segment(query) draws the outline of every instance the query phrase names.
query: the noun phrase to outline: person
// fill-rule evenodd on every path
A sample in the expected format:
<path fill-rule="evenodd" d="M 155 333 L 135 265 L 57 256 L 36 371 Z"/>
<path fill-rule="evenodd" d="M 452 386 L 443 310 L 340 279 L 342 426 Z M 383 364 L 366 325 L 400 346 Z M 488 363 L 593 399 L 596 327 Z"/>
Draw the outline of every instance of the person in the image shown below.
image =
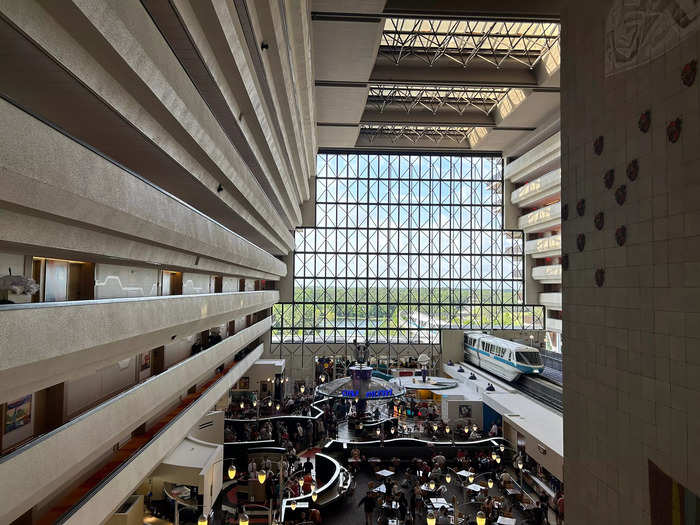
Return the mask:
<path fill-rule="evenodd" d="M 304 473 L 306 474 L 310 474 L 313 470 L 313 465 L 310 459 L 310 457 L 307 457 L 306 461 L 304 464 Z"/>
<path fill-rule="evenodd" d="M 316 525 L 320 525 L 321 523 L 321 517 L 320 510 L 317 508 L 313 508 L 310 513 L 310 520 Z"/>
<path fill-rule="evenodd" d="M 401 492 L 398 499 L 400 521 L 405 522 L 406 519 L 408 503 L 405 494 Z M 415 507 L 412 512 L 415 513 Z M 415 506 L 415 500 L 414 502 L 414 508 Z"/>
<path fill-rule="evenodd" d="M 494 422 L 490 430 L 489 435 L 490 437 L 494 437 L 498 436 L 498 427 L 496 423 L 497 422 Z"/>
<path fill-rule="evenodd" d="M 255 461 L 252 457 L 248 465 L 248 469 L 249 477 L 254 478 L 257 474 L 257 466 Z"/>
<path fill-rule="evenodd" d="M 564 494 L 560 492 L 556 500 L 556 521 L 557 525 L 562 525 L 564 518 Z"/>
<path fill-rule="evenodd" d="M 373 517 L 374 511 L 376 507 L 376 501 L 371 491 L 367 491 L 366 496 L 361 499 L 357 507 L 364 506 L 365 518 L 365 525 L 373 525 Z"/>

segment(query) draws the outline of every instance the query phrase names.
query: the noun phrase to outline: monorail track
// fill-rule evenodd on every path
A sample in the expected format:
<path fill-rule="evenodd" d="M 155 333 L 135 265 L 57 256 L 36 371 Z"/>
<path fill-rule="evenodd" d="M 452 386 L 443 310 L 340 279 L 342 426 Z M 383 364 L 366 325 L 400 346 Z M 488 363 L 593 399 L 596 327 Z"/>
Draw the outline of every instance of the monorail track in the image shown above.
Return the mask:
<path fill-rule="evenodd" d="M 514 388 L 553 409 L 563 413 L 563 391 L 562 387 L 542 377 L 537 377 L 522 375 L 515 381 L 511 383 Z"/>

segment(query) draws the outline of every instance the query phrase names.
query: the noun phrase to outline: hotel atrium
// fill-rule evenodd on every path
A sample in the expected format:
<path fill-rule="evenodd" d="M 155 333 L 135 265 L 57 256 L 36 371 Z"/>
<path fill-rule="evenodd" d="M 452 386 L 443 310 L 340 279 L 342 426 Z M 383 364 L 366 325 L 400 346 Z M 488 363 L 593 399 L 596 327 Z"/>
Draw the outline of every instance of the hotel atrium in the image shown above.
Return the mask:
<path fill-rule="evenodd" d="M 499 0 L 0 0 L 0 525 L 542 525 L 700 525 L 700 399 L 700 279 L 700 94 L 696 77 L 700 40 L 700 6 L 693 0 L 527 0 Z"/>

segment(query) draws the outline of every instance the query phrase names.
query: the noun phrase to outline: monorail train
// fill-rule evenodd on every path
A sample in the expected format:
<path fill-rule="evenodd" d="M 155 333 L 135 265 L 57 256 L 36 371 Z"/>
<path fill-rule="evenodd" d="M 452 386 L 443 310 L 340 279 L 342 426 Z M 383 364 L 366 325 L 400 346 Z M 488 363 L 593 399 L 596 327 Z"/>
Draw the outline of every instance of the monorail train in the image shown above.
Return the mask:
<path fill-rule="evenodd" d="M 540 374 L 544 368 L 539 351 L 535 348 L 518 343 L 479 332 L 466 332 L 464 343 L 464 355 L 465 361 L 473 364 L 509 382 L 513 381 L 523 374 Z"/>

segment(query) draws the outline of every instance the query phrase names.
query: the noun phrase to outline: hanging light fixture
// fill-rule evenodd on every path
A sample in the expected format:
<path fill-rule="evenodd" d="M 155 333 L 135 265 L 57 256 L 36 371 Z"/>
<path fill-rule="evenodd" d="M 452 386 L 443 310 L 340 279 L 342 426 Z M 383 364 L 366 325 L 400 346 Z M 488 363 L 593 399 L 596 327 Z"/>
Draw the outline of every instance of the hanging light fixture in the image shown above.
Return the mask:
<path fill-rule="evenodd" d="M 304 482 L 303 478 L 299 478 L 298 483 L 300 488 L 302 488 L 304 483 Z"/>
<path fill-rule="evenodd" d="M 276 406 L 276 410 L 279 411 L 281 407 L 280 403 L 277 403 Z"/>
<path fill-rule="evenodd" d="M 376 435 L 379 436 L 380 436 L 381 432 L 381 430 L 378 426 L 376 430 Z"/>
<path fill-rule="evenodd" d="M 228 476 L 230 480 L 233 480 L 235 478 L 236 474 L 236 468 L 235 464 L 232 463 L 229 467 L 228 470 Z"/>
<path fill-rule="evenodd" d="M 257 407 L 257 399 L 255 399 L 252 401 L 252 405 L 254 408 Z"/>
<path fill-rule="evenodd" d="M 436 525 L 436 517 L 433 511 L 430 511 L 426 517 L 427 525 Z"/>
<path fill-rule="evenodd" d="M 240 408 L 243 409 L 245 405 L 244 401 L 242 399 L 239 404 Z"/>
<path fill-rule="evenodd" d="M 496 451 L 494 451 L 496 450 L 492 451 L 491 456 L 492 460 L 495 460 L 497 455 Z"/>
<path fill-rule="evenodd" d="M 465 434 L 468 434 L 469 432 L 469 426 L 467 425 L 465 425 L 464 430 Z"/>
<path fill-rule="evenodd" d="M 503 452 L 504 452 L 505 448 L 504 444 L 501 443 L 499 447 L 500 451 Z"/>
<path fill-rule="evenodd" d="M 249 525 L 249 518 L 247 514 L 244 513 L 240 516 L 239 521 L 239 525 Z"/>
<path fill-rule="evenodd" d="M 267 476 L 267 474 L 265 470 L 262 470 L 257 473 L 258 480 L 261 485 L 265 483 Z"/>
<path fill-rule="evenodd" d="M 271 397 L 268 401 L 268 407 L 272 407 L 272 403 L 273 404 Z"/>
<path fill-rule="evenodd" d="M 296 509 L 297 505 L 296 500 L 292 500 L 290 506 L 293 511 Z"/>
<path fill-rule="evenodd" d="M 208 519 L 202 514 L 200 516 L 197 521 L 197 525 L 208 525 Z"/>
<path fill-rule="evenodd" d="M 450 484 L 452 480 L 452 477 L 450 473 L 448 472 L 445 477 L 445 479 L 446 483 Z"/>
<path fill-rule="evenodd" d="M 271 377 L 268 377 L 267 380 L 267 382 L 271 382 L 272 381 Z"/>
<path fill-rule="evenodd" d="M 433 425 L 432 426 L 434 431 L 437 431 L 438 427 L 437 423 L 433 423 Z"/>
<path fill-rule="evenodd" d="M 501 459 L 500 455 L 497 455 L 495 459 L 498 465 L 499 464 L 501 463 Z"/>
<path fill-rule="evenodd" d="M 469 482 L 472 483 L 473 483 L 475 479 L 475 475 L 473 473 L 469 475 Z"/>
<path fill-rule="evenodd" d="M 474 423 L 472 429 L 475 433 L 478 429 L 478 426 L 475 424 Z"/>
<path fill-rule="evenodd" d="M 489 479 L 488 481 L 488 485 L 489 489 L 493 488 L 494 483 L 493 479 Z"/>
<path fill-rule="evenodd" d="M 313 491 L 311 495 L 311 498 L 313 502 L 316 502 L 318 497 L 318 495 L 316 491 Z"/>
<path fill-rule="evenodd" d="M 434 480 L 431 480 L 429 483 L 429 487 L 431 491 L 434 491 L 436 485 Z"/>
<path fill-rule="evenodd" d="M 300 387 L 300 392 L 302 395 L 305 391 L 305 386 L 303 383 Z"/>
<path fill-rule="evenodd" d="M 321 377 L 320 375 L 319 379 L 321 383 L 325 383 L 326 379 L 326 378 L 325 374 L 321 374 Z"/>
<path fill-rule="evenodd" d="M 445 433 L 448 434 L 452 431 L 451 430 L 449 426 L 449 425 L 445 427 Z"/>
<path fill-rule="evenodd" d="M 285 382 L 288 383 L 289 381 L 289 377 L 285 377 Z"/>
<path fill-rule="evenodd" d="M 524 465 L 523 462 L 522 458 L 518 458 L 517 463 L 517 465 L 518 469 L 522 470 Z"/>
<path fill-rule="evenodd" d="M 310 488 L 312 492 L 316 491 L 316 486 L 315 482 L 313 482 L 310 484 Z"/>
<path fill-rule="evenodd" d="M 486 517 L 483 511 L 479 511 L 476 516 L 476 519 L 477 525 L 486 525 Z"/>
<path fill-rule="evenodd" d="M 390 430 L 391 434 L 394 435 L 396 431 L 396 428 L 392 426 Z"/>

